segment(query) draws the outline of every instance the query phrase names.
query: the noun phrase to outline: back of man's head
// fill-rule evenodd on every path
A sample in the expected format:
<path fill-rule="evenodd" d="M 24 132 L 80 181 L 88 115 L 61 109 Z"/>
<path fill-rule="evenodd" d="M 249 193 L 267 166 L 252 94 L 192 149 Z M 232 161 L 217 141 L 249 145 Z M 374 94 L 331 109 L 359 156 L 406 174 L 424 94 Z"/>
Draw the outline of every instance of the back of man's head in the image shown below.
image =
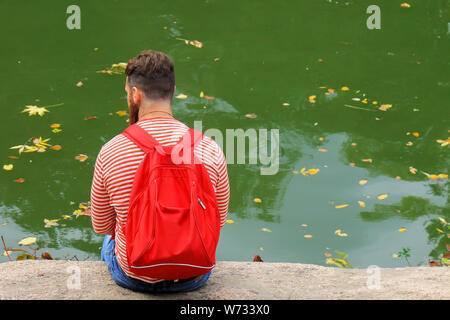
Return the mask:
<path fill-rule="evenodd" d="M 175 82 L 174 65 L 170 57 L 161 52 L 150 50 L 142 51 L 136 58 L 130 60 L 127 65 L 125 72 L 127 76 L 129 88 L 136 87 L 140 89 L 149 100 L 172 100 L 175 88 Z"/>

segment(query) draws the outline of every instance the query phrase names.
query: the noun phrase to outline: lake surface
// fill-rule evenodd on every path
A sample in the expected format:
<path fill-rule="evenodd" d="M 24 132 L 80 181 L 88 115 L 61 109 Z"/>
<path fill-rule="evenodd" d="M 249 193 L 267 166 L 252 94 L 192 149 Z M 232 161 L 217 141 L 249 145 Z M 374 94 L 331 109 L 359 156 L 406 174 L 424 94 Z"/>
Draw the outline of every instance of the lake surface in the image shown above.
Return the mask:
<path fill-rule="evenodd" d="M 174 116 L 189 126 L 201 120 L 204 131 L 214 127 L 225 135 L 227 129 L 279 129 L 279 169 L 275 175 L 261 175 L 262 162 L 250 163 L 249 150 L 242 165 L 232 158 L 228 167 L 231 187 L 230 220 L 223 228 L 217 254 L 217 260 L 251 261 L 255 252 L 268 262 L 294 262 L 326 265 L 326 259 L 336 250 L 347 253 L 350 264 L 361 268 L 371 265 L 386 267 L 406 266 L 405 260 L 392 256 L 405 248 L 410 248 L 410 265 L 425 264 L 446 251 L 448 227 L 443 221 L 450 221 L 448 172 L 450 147 L 437 142 L 449 138 L 449 1 L 409 1 L 411 8 L 401 7 L 402 1 L 376 1 L 380 9 L 381 29 L 369 30 L 366 25 L 368 1 L 103 1 L 76 1 L 81 10 L 80 30 L 69 30 L 66 25 L 68 1 L 2 2 L 0 13 L 1 46 L 0 73 L 0 232 L 9 248 L 22 248 L 17 242 L 26 237 L 36 237 L 40 252 L 47 250 L 56 258 L 99 259 L 102 236 L 93 233 L 89 215 L 72 215 L 80 203 L 89 201 L 94 162 L 101 146 L 127 127 L 127 117 L 115 113 L 127 109 L 123 75 L 98 73 L 113 64 L 127 61 L 145 49 L 164 51 L 174 59 L 178 92 L 187 95 L 187 99 L 173 99 Z M 27 143 L 31 137 L 50 138 L 49 144 L 62 146 L 61 150 L 21 153 L 11 147 Z M 22 111 L 28 104 L 42 107 L 61 103 L 43 116 L 30 116 Z M 178 39 L 199 40 L 204 47 L 198 48 Z M 44 219 L 60 219 L 57 226 L 45 227 Z M 74 159 L 79 154 L 88 155 L 86 162 Z M 215 99 L 200 98 L 201 91 Z M 49 126 L 59 123 L 59 133 Z M 8 261 L 7 256 L 0 255 L 0 262 Z M 12 170 L 2 169 L 11 163 Z"/>

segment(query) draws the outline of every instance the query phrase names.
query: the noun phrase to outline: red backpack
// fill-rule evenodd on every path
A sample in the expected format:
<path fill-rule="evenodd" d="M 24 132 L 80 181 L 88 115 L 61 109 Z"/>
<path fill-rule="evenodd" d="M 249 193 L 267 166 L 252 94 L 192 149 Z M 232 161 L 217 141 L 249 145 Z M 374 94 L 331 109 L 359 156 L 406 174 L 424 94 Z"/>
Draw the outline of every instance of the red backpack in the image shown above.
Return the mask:
<path fill-rule="evenodd" d="M 151 135 L 135 123 L 129 127 L 122 133 L 146 153 L 137 170 L 132 187 L 126 224 L 122 226 L 126 241 L 128 268 L 139 275 L 168 280 L 189 278 L 207 273 L 215 267 L 215 253 L 220 233 L 220 218 L 216 196 L 206 168 L 194 154 L 194 149 L 204 135 L 200 132 L 190 128 L 175 146 L 168 147 L 160 145 Z"/>

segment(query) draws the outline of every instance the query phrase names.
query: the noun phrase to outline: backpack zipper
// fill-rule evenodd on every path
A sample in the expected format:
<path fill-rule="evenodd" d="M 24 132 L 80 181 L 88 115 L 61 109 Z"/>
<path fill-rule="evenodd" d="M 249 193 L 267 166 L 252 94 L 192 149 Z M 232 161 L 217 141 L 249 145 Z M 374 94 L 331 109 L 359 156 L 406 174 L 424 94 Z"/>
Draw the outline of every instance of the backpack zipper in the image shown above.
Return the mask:
<path fill-rule="evenodd" d="M 203 209 L 204 210 L 206 210 L 206 208 L 204 204 L 203 203 L 199 197 L 198 200 L 198 201 L 201 206 Z"/>

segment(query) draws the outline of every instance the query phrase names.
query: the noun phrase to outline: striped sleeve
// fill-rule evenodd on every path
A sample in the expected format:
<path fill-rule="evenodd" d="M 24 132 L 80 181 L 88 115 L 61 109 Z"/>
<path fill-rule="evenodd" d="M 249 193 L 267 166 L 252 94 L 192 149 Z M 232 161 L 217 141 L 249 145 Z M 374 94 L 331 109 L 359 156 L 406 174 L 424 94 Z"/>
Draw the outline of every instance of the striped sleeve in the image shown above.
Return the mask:
<path fill-rule="evenodd" d="M 99 234 L 112 234 L 115 228 L 116 214 L 115 210 L 110 204 L 110 198 L 105 186 L 103 178 L 102 155 L 101 150 L 96 160 L 93 180 L 91 190 L 91 218 L 94 231 Z"/>
<path fill-rule="evenodd" d="M 227 166 L 224 154 L 220 147 L 216 143 L 216 149 L 215 156 L 216 154 L 216 159 L 215 163 L 218 175 L 216 186 L 216 195 L 218 207 L 220 215 L 220 226 L 223 227 L 227 218 L 229 204 L 230 192 L 229 180 L 227 170 Z"/>

